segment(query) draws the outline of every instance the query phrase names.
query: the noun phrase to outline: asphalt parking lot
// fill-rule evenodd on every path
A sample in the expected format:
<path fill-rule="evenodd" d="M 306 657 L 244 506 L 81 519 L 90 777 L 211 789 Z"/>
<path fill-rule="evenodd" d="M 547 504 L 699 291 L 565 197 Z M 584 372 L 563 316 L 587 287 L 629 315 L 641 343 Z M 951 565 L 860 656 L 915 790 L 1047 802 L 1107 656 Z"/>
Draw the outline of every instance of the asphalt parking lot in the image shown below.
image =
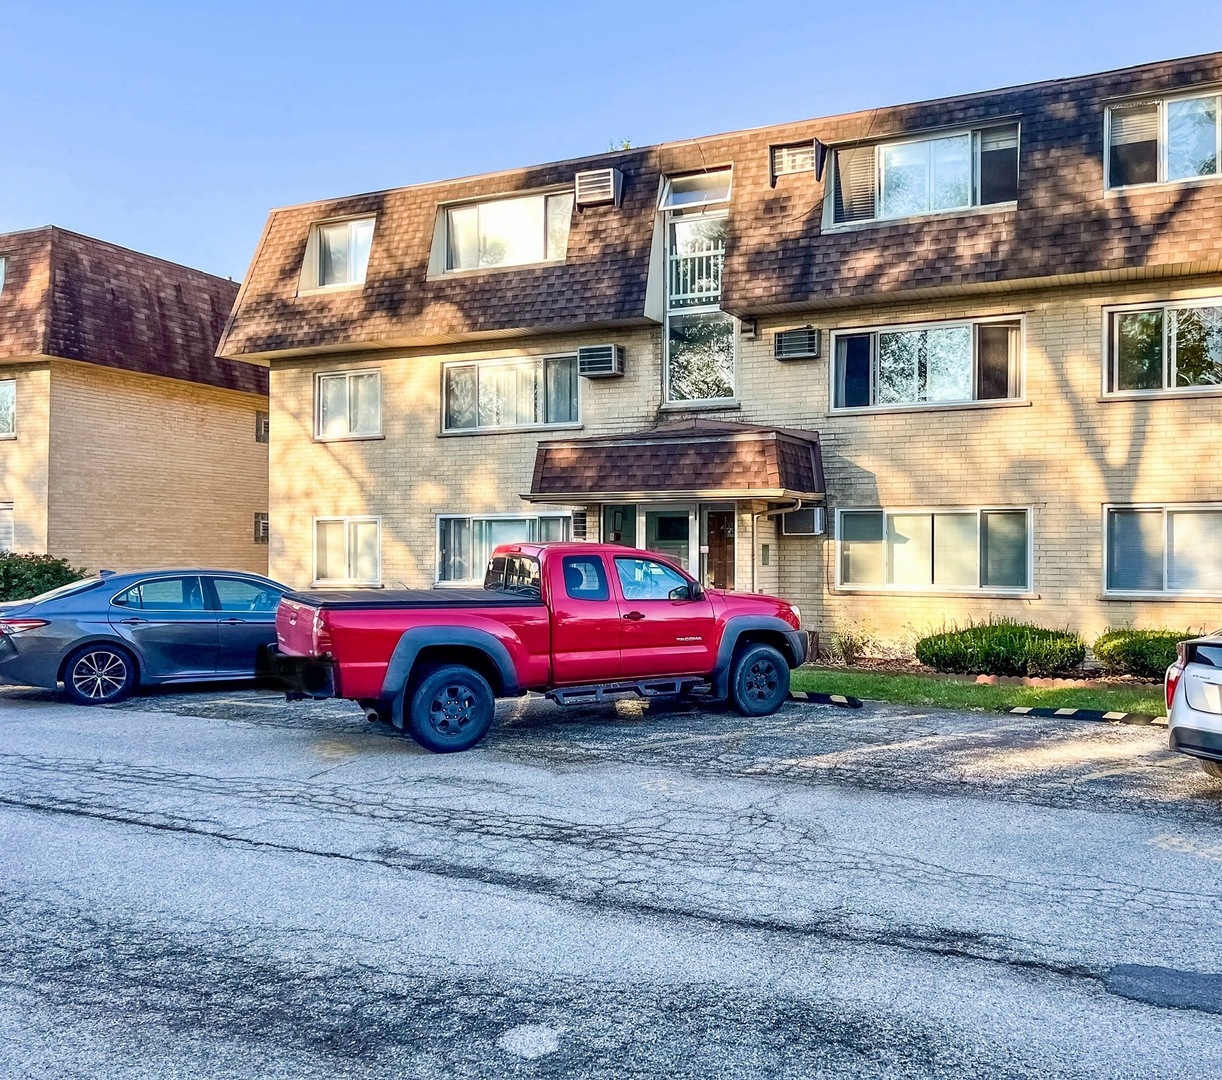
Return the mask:
<path fill-rule="evenodd" d="M 269 688 L 146 695 L 110 709 L 75 709 L 47 692 L 0 687 L 0 1075 L 18 1077 L 987 1076 L 1198 1076 L 1222 1074 L 1222 787 L 1165 748 L 1165 729 L 871 705 L 856 711 L 792 703 L 771 719 L 628 702 L 566 711 L 537 699 L 502 703 L 491 739 L 467 755 L 431 756 L 346 703 L 287 703 Z"/>

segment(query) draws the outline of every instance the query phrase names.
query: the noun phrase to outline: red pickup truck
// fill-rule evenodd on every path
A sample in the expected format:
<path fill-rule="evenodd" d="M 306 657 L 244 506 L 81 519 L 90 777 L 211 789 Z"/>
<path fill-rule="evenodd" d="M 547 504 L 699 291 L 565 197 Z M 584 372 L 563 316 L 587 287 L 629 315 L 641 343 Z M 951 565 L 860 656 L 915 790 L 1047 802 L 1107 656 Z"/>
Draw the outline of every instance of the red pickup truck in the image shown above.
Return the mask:
<path fill-rule="evenodd" d="M 493 720 L 494 698 L 540 691 L 561 705 L 627 693 L 650 696 L 691 693 L 728 701 L 744 715 L 770 715 L 788 698 L 790 670 L 806 661 L 807 641 L 797 608 L 775 597 L 707 590 L 662 556 L 620 546 L 583 543 L 503 544 L 491 555 L 483 589 L 406 591 L 356 590 L 287 593 L 278 607 L 272 659 L 292 698 L 344 697 L 360 702 L 370 717 L 388 720 L 432 752 L 468 750 L 485 736 Z"/>

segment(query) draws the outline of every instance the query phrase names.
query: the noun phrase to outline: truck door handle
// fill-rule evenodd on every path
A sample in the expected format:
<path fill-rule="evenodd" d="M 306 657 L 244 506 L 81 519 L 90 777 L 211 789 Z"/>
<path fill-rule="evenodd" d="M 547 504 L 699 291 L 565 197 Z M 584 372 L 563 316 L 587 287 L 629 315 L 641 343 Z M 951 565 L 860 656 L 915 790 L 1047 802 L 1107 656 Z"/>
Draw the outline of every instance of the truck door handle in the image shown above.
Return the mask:
<path fill-rule="evenodd" d="M 132 626 L 144 624 L 148 621 L 139 617 L 131 617 L 120 620 L 121 624 Z"/>
<path fill-rule="evenodd" d="M 633 610 L 623 615 L 623 619 L 631 621 L 639 621 L 644 619 L 646 617 L 641 612 Z"/>

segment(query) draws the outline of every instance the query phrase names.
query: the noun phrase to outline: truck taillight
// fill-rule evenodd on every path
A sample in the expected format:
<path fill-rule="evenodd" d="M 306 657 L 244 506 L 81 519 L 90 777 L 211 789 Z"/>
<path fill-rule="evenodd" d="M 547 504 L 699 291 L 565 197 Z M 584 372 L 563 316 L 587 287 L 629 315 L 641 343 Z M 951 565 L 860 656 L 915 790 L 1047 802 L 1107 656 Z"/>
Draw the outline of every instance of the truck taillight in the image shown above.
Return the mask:
<path fill-rule="evenodd" d="M 329 628 L 323 610 L 315 610 L 312 627 L 312 654 L 318 658 L 328 654 L 333 646 Z"/>

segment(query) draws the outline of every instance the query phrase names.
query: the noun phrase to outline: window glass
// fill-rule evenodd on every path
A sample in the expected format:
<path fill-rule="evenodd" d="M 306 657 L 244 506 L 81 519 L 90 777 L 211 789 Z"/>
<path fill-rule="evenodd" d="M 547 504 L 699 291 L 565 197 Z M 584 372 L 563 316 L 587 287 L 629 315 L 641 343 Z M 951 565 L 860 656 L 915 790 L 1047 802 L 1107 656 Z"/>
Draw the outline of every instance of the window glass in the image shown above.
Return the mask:
<path fill-rule="evenodd" d="M 1119 313 L 1115 315 L 1116 386 L 1121 391 L 1157 389 L 1163 387 L 1163 311 L 1159 310 Z"/>
<path fill-rule="evenodd" d="M 322 438 L 335 438 L 378 435 L 380 431 L 380 373 L 375 371 L 337 374 L 320 376 L 317 381 L 318 405 L 318 436 Z"/>
<path fill-rule="evenodd" d="M 16 380 L 0 380 L 0 435 L 13 435 L 16 431 Z"/>
<path fill-rule="evenodd" d="M 965 207 L 971 204 L 972 171 L 971 164 L 971 135 L 965 135 L 935 140 L 929 143 L 931 163 L 931 181 L 929 210 L 936 211 Z"/>
<path fill-rule="evenodd" d="M 378 373 L 364 373 L 351 376 L 349 380 L 349 432 L 353 434 L 377 434 L 380 428 L 380 377 Z"/>
<path fill-rule="evenodd" d="M 1004 399 L 1017 395 L 1014 361 L 1018 351 L 1017 345 L 1019 329 L 1017 323 L 995 323 L 977 325 L 977 381 L 975 397 L 979 400 L 991 400 Z"/>
<path fill-rule="evenodd" d="M 960 401 L 971 400 L 972 340 L 969 325 L 936 329 L 879 333 L 878 339 L 877 404 Z"/>
<path fill-rule="evenodd" d="M 254 612 L 270 612 L 276 609 L 280 596 L 278 591 L 264 584 L 237 579 L 216 578 L 212 580 L 217 594 L 220 610 L 225 611 Z"/>
<path fill-rule="evenodd" d="M 881 147 L 882 200 L 879 215 L 884 218 L 903 217 L 922 213 L 928 209 L 928 193 L 929 149 L 926 143 L 906 143 Z"/>
<path fill-rule="evenodd" d="M 1174 311 L 1176 386 L 1211 386 L 1222 385 L 1222 306 L 1198 308 L 1179 308 Z"/>
<path fill-rule="evenodd" d="M 6 273 L 7 259 L 3 257 L 0 257 L 0 293 L 2 293 L 4 288 Z"/>
<path fill-rule="evenodd" d="M 883 552 L 884 518 L 882 511 L 856 511 L 841 513 L 840 520 L 841 580 L 846 584 L 883 584 Z"/>
<path fill-rule="evenodd" d="M 346 577 L 345 528 L 342 520 L 330 520 L 316 522 L 316 580 L 341 580 Z"/>
<path fill-rule="evenodd" d="M 871 334 L 857 334 L 838 338 L 836 351 L 838 363 L 836 403 L 838 407 L 862 407 L 870 405 L 871 373 Z"/>
<path fill-rule="evenodd" d="M 444 421 L 447 431 L 570 423 L 578 421 L 578 381 L 576 356 L 506 362 L 494 362 L 446 367 L 445 372 L 445 398 Z"/>
<path fill-rule="evenodd" d="M 380 524 L 376 520 L 364 518 L 338 518 L 334 519 L 320 519 L 315 522 L 315 581 L 349 581 L 368 584 L 376 583 L 380 578 L 379 546 L 380 542 Z"/>
<path fill-rule="evenodd" d="M 1155 103 L 1136 104 L 1110 109 L 1109 185 L 1113 187 L 1158 181 L 1158 136 L 1160 120 L 1159 105 Z"/>
<path fill-rule="evenodd" d="M 977 513 L 946 513 L 933 515 L 933 585 L 950 589 L 975 589 L 979 582 L 979 546 Z"/>
<path fill-rule="evenodd" d="M 731 316 L 718 312 L 709 313 L 673 315 L 668 318 L 668 399 L 674 401 L 689 401 L 725 399 L 734 397 L 734 322 Z"/>
<path fill-rule="evenodd" d="M 1027 515 L 1025 511 L 986 511 L 981 514 L 980 545 L 980 582 L 982 586 L 1000 588 L 1028 588 Z"/>
<path fill-rule="evenodd" d="M 1163 584 L 1163 516 L 1160 510 L 1114 510 L 1109 512 L 1108 529 L 1108 588 L 1117 591 L 1161 591 Z"/>
<path fill-rule="evenodd" d="M 603 507 L 601 536 L 605 542 L 619 544 L 629 547 L 637 547 L 636 536 L 637 508 L 634 504 L 617 505 L 608 504 Z"/>
<path fill-rule="evenodd" d="M 1176 180 L 1217 174 L 1218 170 L 1218 97 L 1205 97 L 1167 102 L 1167 179 Z"/>
<path fill-rule="evenodd" d="M 319 379 L 319 434 L 328 437 L 348 434 L 348 381 L 346 376 L 324 376 Z"/>
<path fill-rule="evenodd" d="M 983 205 L 1017 200 L 1018 195 L 1018 128 L 1016 124 L 979 131 L 979 202 Z"/>
<path fill-rule="evenodd" d="M 499 591 L 538 598 L 541 594 L 539 562 L 532 557 L 519 555 L 505 557 L 499 556 L 491 560 L 485 575 L 483 589 L 490 591 Z"/>
<path fill-rule="evenodd" d="M 0 552 L 9 552 L 14 550 L 15 534 L 15 516 L 13 502 L 2 502 L 0 506 Z"/>
<path fill-rule="evenodd" d="M 375 581 L 378 577 L 379 524 L 375 521 L 349 521 L 348 528 L 349 558 L 349 578 L 358 581 Z"/>
<path fill-rule="evenodd" d="M 929 514 L 908 515 L 904 514 L 889 514 L 886 521 L 887 581 L 892 584 L 914 586 L 927 586 L 931 583 L 933 538 L 933 521 Z"/>
<path fill-rule="evenodd" d="M 562 563 L 566 592 L 569 598 L 592 601 L 609 601 L 609 590 L 602 559 L 590 556 L 571 556 L 564 558 Z"/>
<path fill-rule="evenodd" d="M 642 558 L 617 557 L 615 561 L 622 592 L 625 600 L 669 600 L 674 590 L 689 588 L 689 581 L 675 569 L 660 562 Z"/>
<path fill-rule="evenodd" d="M 439 550 L 438 581 L 462 581 L 485 580 L 493 550 L 499 545 L 537 541 L 563 541 L 571 538 L 572 521 L 569 516 L 555 515 L 544 517 L 487 518 L 445 517 L 439 518 Z"/>
<path fill-rule="evenodd" d="M 669 258 L 668 304 L 671 309 L 717 304 L 721 294 L 727 219 L 723 216 L 702 216 L 672 218 L 669 228 L 670 253 Z"/>
<path fill-rule="evenodd" d="M 834 153 L 834 221 L 839 223 L 870 220 L 875 217 L 876 197 L 876 149 L 873 145 L 839 150 Z"/>
<path fill-rule="evenodd" d="M 663 209 L 678 209 L 728 200 L 730 194 L 732 173 L 728 168 L 709 172 L 671 178 L 668 183 L 662 206 Z"/>
<path fill-rule="evenodd" d="M 193 576 L 189 577 L 163 579 L 143 582 L 129 589 L 123 596 L 124 606 L 149 610 L 182 611 L 203 611 L 205 606 L 200 579 Z"/>
<path fill-rule="evenodd" d="M 317 228 L 318 256 L 318 286 L 324 286 L 359 283 L 365 281 L 375 219 L 368 218 L 322 225 Z"/>
<path fill-rule="evenodd" d="M 1166 586 L 1169 591 L 1185 591 L 1222 593 L 1222 510 L 1177 510 L 1167 512 L 1167 579 Z"/>
<path fill-rule="evenodd" d="M 447 268 L 452 269 L 470 269 L 482 266 L 511 266 L 563 258 L 566 252 L 573 206 L 573 192 L 563 192 L 552 195 L 536 195 L 494 200 L 448 208 L 446 212 L 447 238 Z"/>

